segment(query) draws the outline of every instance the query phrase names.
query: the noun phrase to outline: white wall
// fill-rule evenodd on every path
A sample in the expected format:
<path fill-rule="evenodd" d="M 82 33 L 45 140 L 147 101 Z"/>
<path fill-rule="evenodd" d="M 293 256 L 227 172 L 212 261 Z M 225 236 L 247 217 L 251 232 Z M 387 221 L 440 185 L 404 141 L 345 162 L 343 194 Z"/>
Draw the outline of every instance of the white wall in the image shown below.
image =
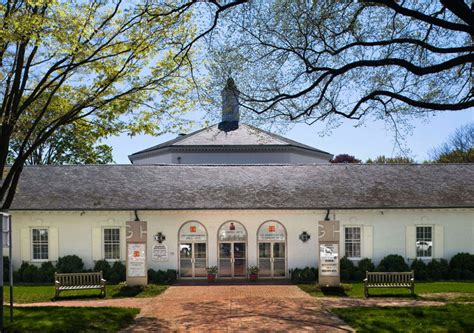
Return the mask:
<path fill-rule="evenodd" d="M 217 234 L 219 226 L 226 221 L 231 220 L 239 221 L 246 227 L 248 234 L 248 265 L 257 264 L 257 247 L 256 232 L 261 223 L 268 220 L 275 220 L 281 222 L 287 230 L 288 268 L 311 266 L 317 266 L 317 223 L 324 218 L 326 212 L 321 210 L 316 211 L 306 210 L 253 210 L 249 211 L 233 210 L 219 210 L 209 211 L 202 210 L 198 211 L 138 211 L 140 219 L 148 222 L 148 250 L 150 254 L 152 245 L 158 243 L 152 239 L 154 234 L 161 231 L 165 236 L 169 251 L 169 261 L 161 263 L 152 262 L 149 254 L 149 266 L 154 269 L 176 268 L 178 261 L 178 229 L 185 221 L 198 220 L 206 227 L 208 234 L 209 266 L 217 265 Z M 377 264 L 387 254 L 398 254 L 407 257 L 406 231 L 408 226 L 423 225 L 431 225 L 441 227 L 442 255 L 435 254 L 435 257 L 443 257 L 448 259 L 458 252 L 467 252 L 474 253 L 474 209 L 452 209 L 433 210 L 342 210 L 332 211 L 330 216 L 340 221 L 341 227 L 341 246 L 343 242 L 343 226 L 358 225 L 363 226 L 363 231 L 373 231 L 372 244 L 362 243 L 363 253 L 369 254 Z M 58 238 L 55 245 L 50 243 L 50 254 L 57 247 L 57 256 L 72 254 L 80 256 L 88 267 L 93 266 L 93 231 L 108 226 L 116 226 L 125 229 L 125 221 L 134 219 L 133 213 L 128 211 L 98 212 L 89 211 L 85 212 L 74 211 L 70 212 L 19 212 L 13 212 L 13 237 L 14 265 L 17 269 L 23 260 L 29 261 L 31 248 L 25 242 L 30 240 L 27 235 L 31 227 L 45 227 L 57 230 Z M 304 230 L 312 237 L 304 244 L 298 237 Z M 121 259 L 125 260 L 124 236 Z M 441 242 L 435 238 L 435 247 Z"/>

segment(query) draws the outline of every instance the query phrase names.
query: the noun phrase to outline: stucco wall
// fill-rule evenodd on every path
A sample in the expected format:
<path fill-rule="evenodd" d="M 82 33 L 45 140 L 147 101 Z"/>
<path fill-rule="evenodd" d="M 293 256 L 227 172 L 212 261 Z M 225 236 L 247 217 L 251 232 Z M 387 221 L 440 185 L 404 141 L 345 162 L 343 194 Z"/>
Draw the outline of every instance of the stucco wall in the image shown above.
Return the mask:
<path fill-rule="evenodd" d="M 229 220 L 240 221 L 248 231 L 248 265 L 257 264 L 257 229 L 264 221 L 275 220 L 283 224 L 287 231 L 287 242 L 288 268 L 311 266 L 317 266 L 317 222 L 325 217 L 325 211 L 314 211 L 304 210 L 296 211 L 264 210 L 242 211 L 236 210 L 206 211 L 156 211 L 138 212 L 141 220 L 148 221 L 148 252 L 151 253 L 151 246 L 157 243 L 152 236 L 160 231 L 167 237 L 165 242 L 169 249 L 169 262 L 153 262 L 149 254 L 149 267 L 156 269 L 176 268 L 178 263 L 178 229 L 186 221 L 195 220 L 200 222 L 206 227 L 208 234 L 208 265 L 217 265 L 217 235 L 219 226 Z M 342 232 L 344 226 L 355 225 L 362 226 L 363 238 L 362 246 L 364 255 L 370 256 L 377 264 L 385 255 L 395 253 L 407 257 L 411 245 L 407 245 L 407 230 L 416 225 L 432 225 L 442 232 L 435 237 L 435 258 L 443 257 L 448 259 L 458 252 L 474 252 L 474 209 L 445 209 L 441 210 L 348 210 L 332 211 L 330 216 L 340 221 Z M 31 249 L 27 243 L 31 241 L 29 231 L 31 227 L 48 227 L 52 232 L 53 238 L 50 237 L 50 254 L 53 261 L 59 256 L 70 254 L 77 254 L 83 259 L 87 267 L 91 267 L 94 261 L 102 256 L 102 244 L 97 244 L 94 238 L 100 237 L 100 231 L 103 227 L 112 226 L 122 227 L 122 259 L 125 260 L 125 221 L 134 219 L 133 213 L 128 211 L 100 212 L 89 211 L 85 212 L 13 212 L 13 237 L 14 265 L 17 269 L 23 260 L 29 261 Z M 304 244 L 298 237 L 304 230 L 312 237 Z M 341 243 L 344 237 L 341 231 Z"/>

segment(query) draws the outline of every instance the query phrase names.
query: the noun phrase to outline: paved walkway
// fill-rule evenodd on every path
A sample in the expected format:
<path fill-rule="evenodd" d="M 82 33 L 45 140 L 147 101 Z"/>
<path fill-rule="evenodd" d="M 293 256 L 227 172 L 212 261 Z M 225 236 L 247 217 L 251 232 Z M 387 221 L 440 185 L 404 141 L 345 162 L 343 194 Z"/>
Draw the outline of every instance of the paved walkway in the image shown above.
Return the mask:
<path fill-rule="evenodd" d="M 326 310 L 333 307 L 362 306 L 398 306 L 439 305 L 444 304 L 439 302 L 422 302 L 413 300 L 394 300 L 372 299 L 367 300 L 344 298 L 313 298 L 294 285 L 203 285 L 201 286 L 173 286 L 169 288 L 162 294 L 153 298 L 138 298 L 78 301 L 63 301 L 23 305 L 26 306 L 101 306 L 134 307 L 142 309 L 135 324 L 128 328 L 124 332 L 190 331 L 196 332 L 213 331 L 306 331 L 329 332 L 346 332 L 351 330 L 346 324 Z"/>

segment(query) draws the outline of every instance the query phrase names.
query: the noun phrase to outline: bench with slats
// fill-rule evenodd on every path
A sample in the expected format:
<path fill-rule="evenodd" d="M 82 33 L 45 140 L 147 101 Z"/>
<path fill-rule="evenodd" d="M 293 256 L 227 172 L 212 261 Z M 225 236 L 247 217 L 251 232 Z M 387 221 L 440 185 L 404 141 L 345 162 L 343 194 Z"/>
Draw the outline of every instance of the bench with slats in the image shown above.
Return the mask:
<path fill-rule="evenodd" d="M 106 281 L 107 280 L 103 279 L 102 271 L 98 272 L 82 273 L 55 273 L 55 299 L 59 296 L 60 292 L 64 291 L 81 290 L 94 289 L 98 289 L 101 291 L 100 296 L 105 298 L 106 292 Z"/>
<path fill-rule="evenodd" d="M 411 294 L 414 295 L 414 289 L 415 285 L 414 280 L 414 272 L 413 271 L 409 272 L 366 272 L 366 278 L 363 280 L 364 284 L 364 294 L 367 299 L 369 296 L 368 288 L 407 288 L 411 290 Z"/>

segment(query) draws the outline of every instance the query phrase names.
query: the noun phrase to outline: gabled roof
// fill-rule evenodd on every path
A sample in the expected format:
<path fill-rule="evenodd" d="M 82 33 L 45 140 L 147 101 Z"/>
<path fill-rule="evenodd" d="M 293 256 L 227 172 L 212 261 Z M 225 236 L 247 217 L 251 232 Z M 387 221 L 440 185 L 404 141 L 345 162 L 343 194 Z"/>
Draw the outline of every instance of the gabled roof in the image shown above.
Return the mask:
<path fill-rule="evenodd" d="M 189 134 L 181 136 L 163 143 L 135 153 L 129 156 L 132 159 L 138 155 L 158 151 L 165 148 L 190 148 L 215 147 L 237 146 L 244 147 L 263 147 L 267 148 L 272 147 L 294 147 L 322 154 L 326 154 L 330 157 L 333 156 L 329 153 L 301 143 L 291 140 L 279 135 L 265 131 L 261 129 L 245 124 L 240 124 L 237 130 L 229 132 L 220 131 L 217 124 L 216 124 Z"/>
<path fill-rule="evenodd" d="M 402 208 L 474 208 L 474 164 L 423 164 L 419 165 L 401 164 L 316 164 L 312 165 L 94 165 L 72 166 L 28 166 L 24 168 L 12 207 L 13 210 L 174 210 L 199 209 L 363 209 Z"/>

